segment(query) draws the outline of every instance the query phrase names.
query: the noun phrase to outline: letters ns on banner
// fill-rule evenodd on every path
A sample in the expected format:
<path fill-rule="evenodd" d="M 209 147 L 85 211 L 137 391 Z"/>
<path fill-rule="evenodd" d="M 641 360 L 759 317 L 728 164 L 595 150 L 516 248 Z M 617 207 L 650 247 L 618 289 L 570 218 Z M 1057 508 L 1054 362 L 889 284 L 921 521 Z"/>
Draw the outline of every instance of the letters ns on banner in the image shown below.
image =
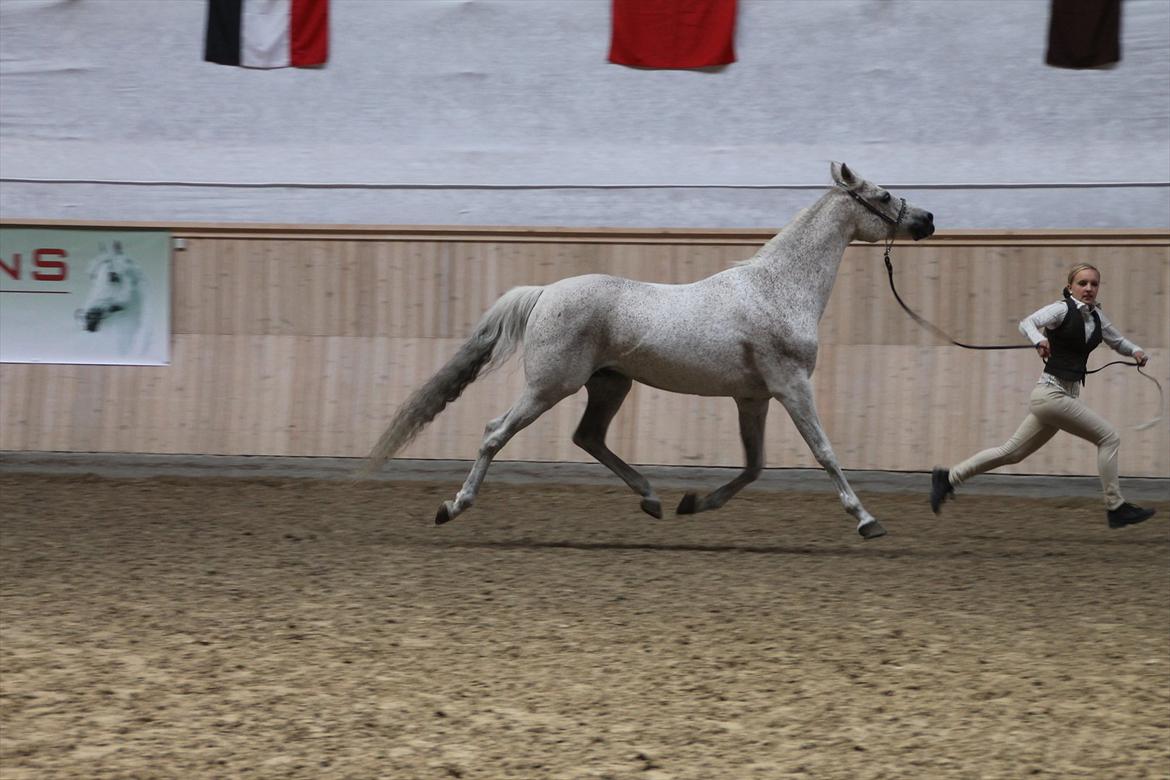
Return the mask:
<path fill-rule="evenodd" d="M 0 257 L 0 272 L 16 282 L 28 278 L 36 281 L 53 282 L 63 282 L 68 279 L 69 267 L 66 261 L 68 254 L 63 248 L 35 248 L 32 253 L 30 265 L 24 265 L 22 253 L 13 253 L 10 259 Z"/>

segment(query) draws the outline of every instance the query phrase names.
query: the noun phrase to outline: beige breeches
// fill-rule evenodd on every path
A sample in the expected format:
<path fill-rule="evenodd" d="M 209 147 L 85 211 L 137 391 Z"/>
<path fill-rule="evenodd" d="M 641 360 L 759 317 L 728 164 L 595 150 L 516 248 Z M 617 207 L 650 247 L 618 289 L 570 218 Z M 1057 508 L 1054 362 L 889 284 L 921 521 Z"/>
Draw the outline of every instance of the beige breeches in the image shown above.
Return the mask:
<path fill-rule="evenodd" d="M 1019 462 L 1048 442 L 1058 431 L 1063 430 L 1095 444 L 1098 449 L 1098 468 L 1107 509 L 1115 509 L 1124 501 L 1120 491 L 1117 460 L 1120 438 L 1114 427 L 1106 420 L 1058 386 L 1038 384 L 1031 394 L 1028 415 L 1010 439 L 1001 446 L 984 450 L 951 468 L 949 477 L 952 485 L 956 487 L 974 476 L 1001 466 Z"/>

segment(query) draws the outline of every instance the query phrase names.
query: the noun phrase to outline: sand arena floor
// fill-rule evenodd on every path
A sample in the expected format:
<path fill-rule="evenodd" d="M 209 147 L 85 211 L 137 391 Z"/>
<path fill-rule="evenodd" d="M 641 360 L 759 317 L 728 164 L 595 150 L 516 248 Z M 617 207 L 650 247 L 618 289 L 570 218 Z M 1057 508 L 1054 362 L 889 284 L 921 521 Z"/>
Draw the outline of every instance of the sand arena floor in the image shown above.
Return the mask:
<path fill-rule="evenodd" d="M 621 486 L 488 483 L 474 510 L 441 529 L 429 522 L 452 484 L 168 477 L 134 478 L 0 474 L 3 520 L 0 530 L 0 775 L 6 780 L 33 778 L 637 778 L 1166 778 L 1170 771 L 1170 501 L 1145 526 L 1110 532 L 1096 498 L 963 497 L 935 520 L 920 495 L 862 494 L 867 506 L 892 532 L 880 541 L 862 542 L 833 494 L 748 491 L 718 513 L 654 521 Z M 662 490 L 664 502 L 676 504 L 681 491 Z"/>

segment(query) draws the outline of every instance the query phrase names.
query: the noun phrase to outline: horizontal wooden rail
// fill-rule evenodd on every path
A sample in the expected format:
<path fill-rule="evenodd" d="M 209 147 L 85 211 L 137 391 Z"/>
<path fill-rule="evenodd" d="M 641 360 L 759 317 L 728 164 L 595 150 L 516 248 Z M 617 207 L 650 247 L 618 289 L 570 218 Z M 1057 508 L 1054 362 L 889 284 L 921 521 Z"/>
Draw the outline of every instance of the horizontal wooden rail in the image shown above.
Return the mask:
<path fill-rule="evenodd" d="M 522 227 L 496 226 L 382 225 L 225 223 L 79 220 L 30 220 L 0 219 L 0 226 L 64 229 L 141 230 L 163 230 L 171 232 L 176 238 L 225 238 L 240 239 L 405 241 L 619 243 L 760 244 L 772 237 L 780 228 L 712 228 Z M 1053 246 L 1066 245 L 1085 246 L 1170 245 L 1170 228 L 1135 228 L 1113 229 L 1068 229 L 999 230 L 995 229 L 940 230 L 929 242 L 973 246 L 1006 245 Z M 895 243 L 912 245 L 908 240 Z"/>

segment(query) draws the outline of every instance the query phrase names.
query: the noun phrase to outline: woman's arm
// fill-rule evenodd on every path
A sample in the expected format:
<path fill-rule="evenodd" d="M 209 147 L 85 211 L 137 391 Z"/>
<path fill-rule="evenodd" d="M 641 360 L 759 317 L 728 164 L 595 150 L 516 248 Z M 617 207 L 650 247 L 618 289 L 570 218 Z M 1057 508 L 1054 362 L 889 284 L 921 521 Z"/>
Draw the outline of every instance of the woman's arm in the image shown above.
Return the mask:
<path fill-rule="evenodd" d="M 1047 360 L 1050 355 L 1050 347 L 1044 329 L 1054 328 L 1061 324 L 1067 312 L 1067 306 L 1062 302 L 1057 302 L 1039 309 L 1019 322 L 1019 331 L 1035 346 L 1042 360 Z"/>
<path fill-rule="evenodd" d="M 1145 365 L 1149 358 L 1140 347 L 1122 336 L 1116 328 L 1098 307 L 1097 313 L 1101 323 L 1102 339 L 1108 346 L 1120 354 L 1133 357 L 1141 365 Z"/>

